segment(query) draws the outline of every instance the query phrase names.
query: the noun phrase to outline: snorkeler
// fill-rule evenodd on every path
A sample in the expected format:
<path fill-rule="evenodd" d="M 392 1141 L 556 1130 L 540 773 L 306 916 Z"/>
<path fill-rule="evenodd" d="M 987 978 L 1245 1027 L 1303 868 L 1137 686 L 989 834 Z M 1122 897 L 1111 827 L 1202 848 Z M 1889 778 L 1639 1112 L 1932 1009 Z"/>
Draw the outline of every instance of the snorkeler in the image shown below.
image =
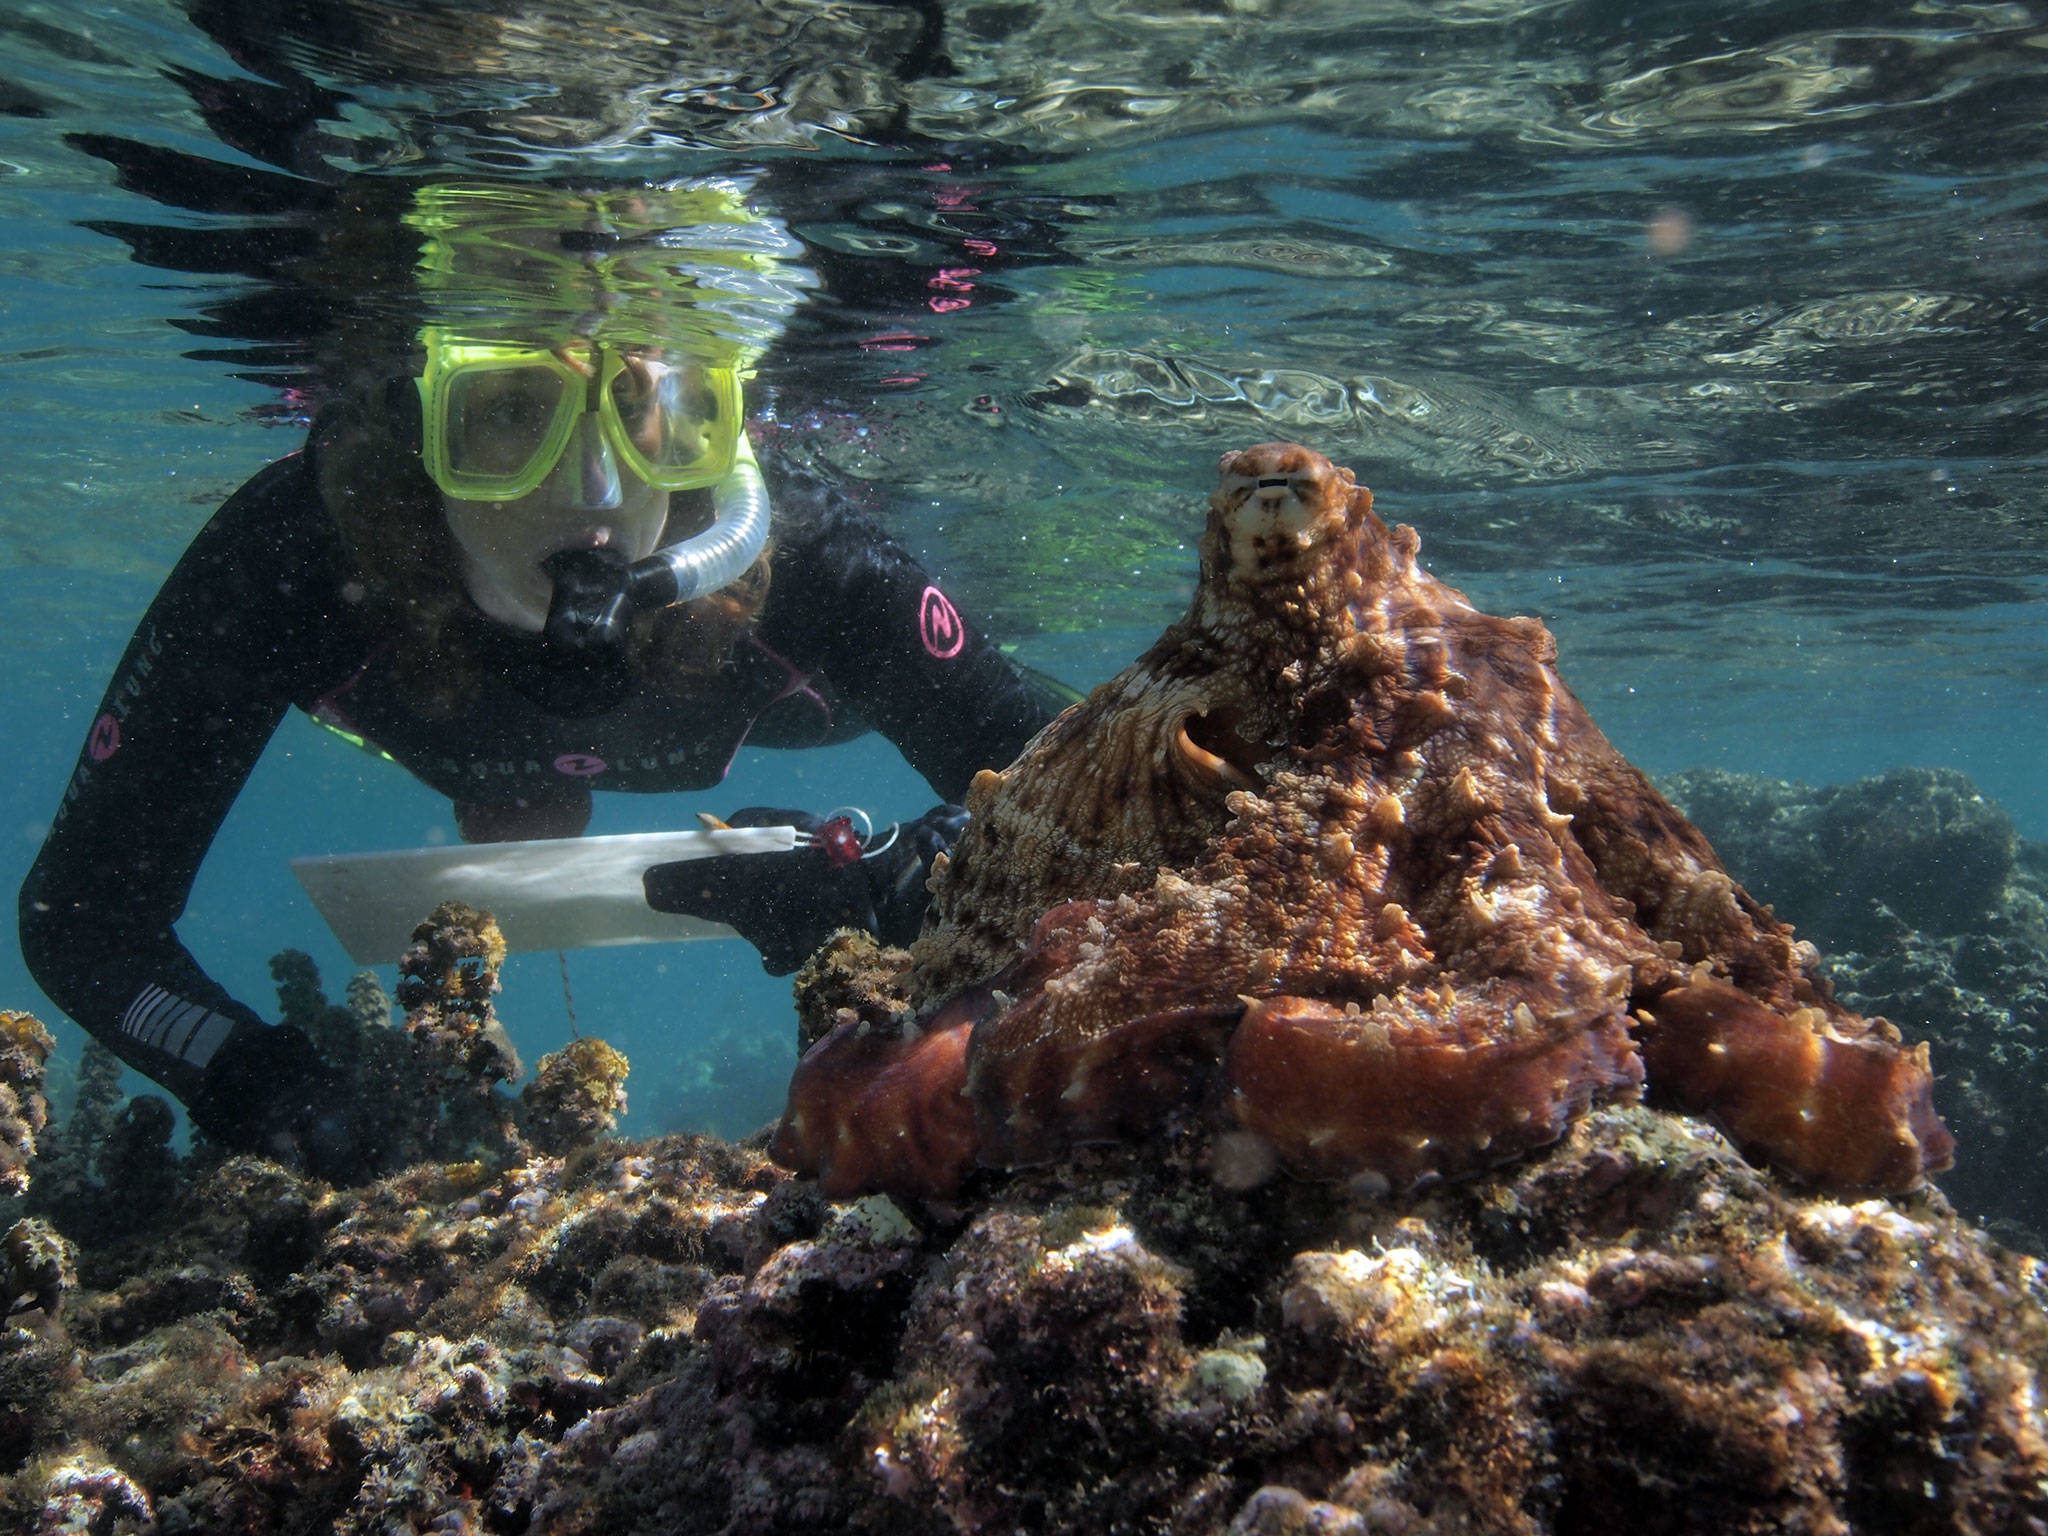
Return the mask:
<path fill-rule="evenodd" d="M 1052 712 L 1042 694 L 1016 672 L 903 550 L 813 477 L 756 462 L 742 427 L 742 375 L 802 289 L 791 237 L 716 183 L 612 195 L 460 184 L 421 190 L 407 222 L 419 238 L 415 285 L 427 311 L 404 326 L 407 361 L 359 364 L 316 417 L 306 447 L 256 473 L 199 532 L 147 610 L 116 671 L 20 901 L 22 952 L 48 996 L 118 1056 L 178 1096 L 205 1133 L 227 1146 L 295 1157 L 334 1177 L 361 1171 L 361 1147 L 330 1070 L 298 1028 L 269 1025 L 206 975 L 173 931 L 213 837 L 289 706 L 391 757 L 449 799 L 468 842 L 578 835 L 589 821 L 592 792 L 699 790 L 722 782 L 741 745 L 802 748 L 881 730 L 946 803 L 960 800 L 977 769 L 1006 763 Z M 870 839 L 867 856 L 833 857 L 821 848 L 657 867 L 646 881 L 651 904 L 733 925 L 782 974 L 842 925 L 907 942 L 923 913 L 925 871 L 965 818 L 952 803 Z"/>

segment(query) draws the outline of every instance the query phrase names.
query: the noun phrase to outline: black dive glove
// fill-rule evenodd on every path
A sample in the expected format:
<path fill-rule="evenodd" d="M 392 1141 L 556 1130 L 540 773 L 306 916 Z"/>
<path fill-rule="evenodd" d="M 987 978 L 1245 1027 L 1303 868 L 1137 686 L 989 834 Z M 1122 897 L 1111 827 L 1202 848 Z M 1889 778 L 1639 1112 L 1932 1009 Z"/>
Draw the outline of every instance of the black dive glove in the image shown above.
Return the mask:
<path fill-rule="evenodd" d="M 643 876 L 646 898 L 653 909 L 690 915 L 732 926 L 760 952 L 764 970 L 773 975 L 792 974 L 835 929 L 852 928 L 872 934 L 883 944 L 908 944 L 917 935 L 928 900 L 924 882 L 934 855 L 948 848 L 967 824 L 966 810 L 943 804 L 915 821 L 884 827 L 860 845 L 845 827 L 800 811 L 753 807 L 734 813 L 728 826 L 795 826 L 819 841 L 789 853 L 726 855 L 654 866 Z"/>
<path fill-rule="evenodd" d="M 322 1060 L 305 1032 L 294 1025 L 266 1026 L 245 1023 L 236 1025 L 207 1066 L 200 1088 L 187 1105 L 194 1124 L 233 1151 L 258 1153 L 301 1168 L 330 1182 L 345 1183 L 363 1174 L 365 1161 L 353 1123 L 350 1096 L 345 1080 Z"/>

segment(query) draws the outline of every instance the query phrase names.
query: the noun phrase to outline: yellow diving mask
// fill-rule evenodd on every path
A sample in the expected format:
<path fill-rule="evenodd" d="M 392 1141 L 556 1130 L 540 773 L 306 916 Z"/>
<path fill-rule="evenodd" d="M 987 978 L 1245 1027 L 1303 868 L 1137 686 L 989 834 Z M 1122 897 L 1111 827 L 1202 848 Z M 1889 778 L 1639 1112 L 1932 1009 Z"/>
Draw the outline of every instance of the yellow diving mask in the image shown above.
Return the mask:
<path fill-rule="evenodd" d="M 466 339 L 436 326 L 421 331 L 427 359 L 418 384 L 423 413 L 422 458 L 429 476 L 448 495 L 461 500 L 511 501 L 532 493 L 548 478 L 575 441 L 588 461 L 602 461 L 609 452 L 648 485 L 674 492 L 718 484 L 733 470 L 742 423 L 741 390 L 737 371 L 656 347 L 578 340 L 547 348 Z M 604 463 L 599 473 L 615 477 L 613 466 Z"/>

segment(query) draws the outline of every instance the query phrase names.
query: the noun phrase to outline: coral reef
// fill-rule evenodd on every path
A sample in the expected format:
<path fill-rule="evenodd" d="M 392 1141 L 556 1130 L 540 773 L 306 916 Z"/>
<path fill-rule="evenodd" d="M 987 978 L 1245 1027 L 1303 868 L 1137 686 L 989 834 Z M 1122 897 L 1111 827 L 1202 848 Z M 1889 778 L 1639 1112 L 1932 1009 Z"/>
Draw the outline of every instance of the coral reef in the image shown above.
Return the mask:
<path fill-rule="evenodd" d="M 282 1020 L 305 1030 L 347 1094 L 366 1172 L 424 1163 L 468 1169 L 478 1183 L 528 1150 L 528 1143 L 562 1154 L 612 1131 L 625 1106 L 626 1059 L 601 1040 L 584 1038 L 542 1061 L 536 1079 L 517 1100 L 503 1091 L 501 1077 L 519 1066 L 488 1001 L 495 988 L 494 925 L 463 908 L 444 926 L 422 926 L 410 1030 L 391 1027 L 389 1003 L 372 972 L 352 977 L 346 1007 L 329 1003 L 311 957 L 289 950 L 272 959 Z M 200 1136 L 186 1158 L 172 1149 L 175 1116 L 167 1101 L 151 1094 L 121 1101 L 118 1061 L 95 1042 L 87 1042 L 69 1115 L 45 1133 L 24 1209 L 83 1247 L 83 1280 L 88 1287 L 114 1288 L 166 1240 L 192 1194 L 233 1158 Z"/>
<path fill-rule="evenodd" d="M 48 1123 L 48 1105 L 43 1093 L 45 1066 L 56 1042 L 46 1029 L 31 1013 L 0 1010 L 0 1196 L 19 1196 L 29 1187 L 28 1165 L 36 1153 L 36 1137 Z"/>
<path fill-rule="evenodd" d="M 1642 1105 L 1595 1109 L 1516 1164 L 1399 1199 L 1286 1178 L 1230 1188 L 1211 1138 L 1187 1128 L 1020 1172 L 946 1222 L 914 1222 L 881 1197 L 835 1206 L 749 1148 L 684 1136 L 527 1159 L 501 1171 L 429 1164 L 355 1192 L 335 1192 L 252 1158 L 226 1161 L 187 1191 L 169 1237 L 119 1286 L 70 1298 L 60 1334 L 0 1338 L 0 1527 L 96 1518 L 171 1531 L 510 1532 L 764 1536 L 774 1533 L 1384 1533 L 1531 1536 L 1628 1529 L 1670 1533 L 2024 1530 L 2048 1519 L 2048 1272 L 1954 1218 L 1938 1193 L 1852 1203 L 1801 1195 L 1750 1166 L 1711 1128 Z"/>
<path fill-rule="evenodd" d="M 531 1133 L 549 1150 L 568 1150 L 612 1129 L 624 1108 L 625 1058 L 597 1039 L 578 1040 L 561 1054 L 544 1059 L 522 1102 L 502 1088 L 522 1075 L 521 1062 L 492 1005 L 506 947 L 491 915 L 452 902 L 441 905 L 417 930 L 399 968 L 398 1002 L 406 1010 L 401 1027 L 391 1027 L 391 1004 L 372 972 L 359 972 L 348 982 L 346 1006 L 329 1003 L 311 957 L 287 950 L 270 962 L 278 984 L 281 1021 L 301 1026 L 347 1089 L 367 1167 L 388 1170 L 426 1160 L 502 1164 L 518 1154 Z"/>
<path fill-rule="evenodd" d="M 1236 1143 L 1236 1163 L 1398 1187 L 1495 1165 L 1554 1139 L 1591 1105 L 1651 1093 L 1714 1118 L 1748 1151 L 1816 1185 L 1844 1192 L 1905 1189 L 1948 1164 L 1952 1142 L 1932 1109 L 1928 1052 L 1835 1001 L 1814 951 L 1728 877 L 1705 838 L 1609 744 L 1556 674 L 1552 639 L 1537 620 L 1489 617 L 1421 568 L 1415 531 L 1385 526 L 1349 473 L 1301 446 L 1268 444 L 1224 456 L 1201 545 L 1201 578 L 1189 611 L 1139 660 L 1043 731 L 1006 771 L 982 773 L 968 795 L 974 821 L 933 877 L 933 913 L 900 978 L 885 956 L 844 953 L 807 973 L 826 996 L 799 1004 L 809 1025 L 836 1021 L 799 1063 L 774 1155 L 836 1196 L 871 1190 L 951 1200 L 976 1166 L 1038 1164 L 1087 1143 L 1152 1134 L 1195 1112 Z"/>
<path fill-rule="evenodd" d="M 340 1192 L 254 1157 L 183 1161 L 151 1224 L 80 1230 L 75 1289 L 62 1240 L 29 1227 L 9 1262 L 25 1325 L 0 1330 L 0 1529 L 272 1533 L 543 1532 L 553 1536 L 776 1536 L 803 1531 L 974 1536 L 1581 1536 L 1622 1528 L 1667 1533 L 1989 1532 L 2048 1525 L 2048 1267 L 1990 1241 L 1930 1189 L 1892 1201 L 1827 1199 L 1774 1180 L 1708 1125 L 1638 1104 L 1591 1107 L 1513 1162 L 1397 1195 L 1384 1179 L 1288 1180 L 1272 1140 L 1188 1114 L 1163 1116 L 1144 1134 L 966 1185 L 956 1207 L 831 1202 L 749 1145 L 682 1136 L 635 1144 L 600 1139 L 625 1063 L 599 1041 L 549 1055 L 517 1103 L 491 1081 L 492 1120 L 523 1134 L 478 1157 L 473 1137 L 367 1188 Z M 354 1088 L 415 1127 L 478 1094 L 444 1064 L 501 1059 L 473 1045 L 490 996 L 488 947 L 459 919 L 407 1002 L 427 1039 L 388 1026 L 381 997 L 331 1009 L 311 968 L 286 964 L 295 1002 L 328 1049 L 415 1068 L 410 1101 L 373 1069 Z M 804 973 L 805 1030 L 842 1041 L 866 1024 L 877 1049 L 930 1040 L 894 983 L 911 957 L 841 939 Z M 144 1157 L 155 1130 L 147 1100 L 118 1106 L 90 1061 L 71 1117 L 44 1137 L 30 1201 L 46 1186 L 44 1166 Z M 2029 847 L 2019 845 L 1977 938 L 2034 901 Z M 1885 906 L 1872 932 L 1912 933 L 1970 970 L 1971 939 L 1906 929 Z M 946 1156 L 943 1114 L 897 1154 Z M 1890 963 L 1850 950 L 1837 962 L 1849 987 Z"/>
<path fill-rule="evenodd" d="M 2036 1133 L 2048 1111 L 2048 846 L 2017 838 L 2007 814 L 1953 769 L 1902 769 L 1849 784 L 1819 787 L 1710 769 L 1672 775 L 1664 786 L 1710 836 L 1734 873 L 1761 899 L 1828 947 L 1826 970 L 1847 1005 L 1908 1022 L 1932 1041 L 1942 1068 L 1935 1085 L 1936 1104 L 1964 1149 L 1942 1187 L 1957 1207 L 2029 1251 L 2048 1252 L 2048 1144 Z"/>
<path fill-rule="evenodd" d="M 543 1153 L 560 1155 L 587 1145 L 613 1130 L 626 1108 L 625 1080 L 630 1066 L 625 1056 L 600 1039 L 579 1037 L 559 1052 L 544 1055 L 537 1064 L 534 1078 L 521 1092 L 528 1135 L 534 1146 Z"/>
<path fill-rule="evenodd" d="M 399 963 L 398 1003 L 406 1010 L 404 1027 L 422 1054 L 452 1080 L 484 1083 L 515 1080 L 522 1072 L 516 1052 L 495 1015 L 490 999 L 499 989 L 498 973 L 507 954 L 504 939 L 491 915 L 452 901 L 441 904 L 413 933 L 413 942 Z"/>
<path fill-rule="evenodd" d="M 71 1245 L 45 1221 L 30 1216 L 15 1222 L 0 1239 L 0 1316 L 10 1315 L 24 1306 L 36 1307 L 52 1318 L 58 1314 L 64 1292 L 76 1283 Z"/>

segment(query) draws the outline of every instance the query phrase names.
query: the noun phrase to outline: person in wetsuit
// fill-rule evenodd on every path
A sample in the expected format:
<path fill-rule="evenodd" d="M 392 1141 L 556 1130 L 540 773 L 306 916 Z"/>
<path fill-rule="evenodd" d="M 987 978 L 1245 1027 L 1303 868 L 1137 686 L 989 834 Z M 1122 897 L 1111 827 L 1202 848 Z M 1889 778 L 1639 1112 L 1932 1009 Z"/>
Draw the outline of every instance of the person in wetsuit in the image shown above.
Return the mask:
<path fill-rule="evenodd" d="M 868 856 L 838 864 L 822 850 L 716 859 L 649 871 L 650 903 L 732 924 L 783 974 L 841 925 L 907 943 L 923 914 L 925 869 L 965 820 L 957 805 L 977 769 L 1007 763 L 1052 711 L 906 552 L 817 479 L 755 462 L 742 430 L 738 347 L 723 333 L 739 300 L 701 325 L 636 326 L 616 292 L 644 287 L 650 251 L 671 271 L 677 236 L 663 221 L 706 209 L 499 188 L 481 206 L 520 212 L 489 244 L 568 259 L 568 273 L 603 290 L 560 325 L 478 325 L 475 283 L 460 289 L 462 326 L 423 325 L 410 377 L 365 376 L 318 416 L 306 448 L 257 473 L 203 528 L 150 605 L 114 674 L 21 899 L 21 949 L 42 989 L 93 1036 L 186 1103 L 197 1126 L 225 1145 L 299 1157 L 317 1171 L 356 1172 L 357 1143 L 326 1067 L 296 1027 L 272 1026 L 206 976 L 174 931 L 210 842 L 289 706 L 364 739 L 448 797 L 466 841 L 574 836 L 588 823 L 592 792 L 698 790 L 721 783 L 741 745 L 802 748 L 880 729 L 947 804 L 870 839 Z M 449 229 L 489 217 L 445 198 L 436 213 L 443 282 L 463 249 Z M 696 252 L 688 314 L 703 320 L 707 261 Z M 747 225 L 752 278 L 733 286 L 757 294 L 762 222 Z"/>

